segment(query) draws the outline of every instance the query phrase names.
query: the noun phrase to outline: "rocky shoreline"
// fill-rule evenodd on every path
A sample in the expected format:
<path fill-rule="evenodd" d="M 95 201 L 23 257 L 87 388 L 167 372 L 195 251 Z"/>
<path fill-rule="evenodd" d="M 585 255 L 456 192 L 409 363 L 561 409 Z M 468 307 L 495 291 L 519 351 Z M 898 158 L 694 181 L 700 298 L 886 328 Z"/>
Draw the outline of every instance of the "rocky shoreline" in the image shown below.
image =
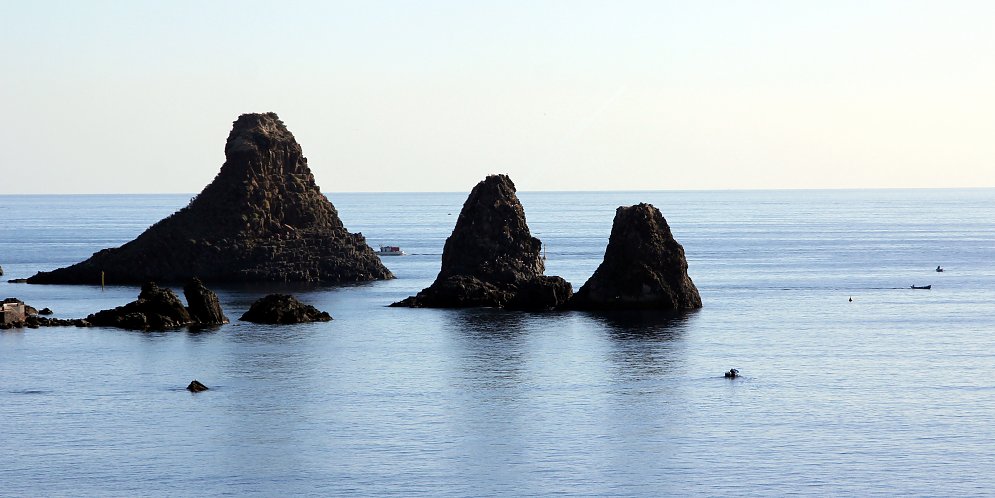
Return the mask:
<path fill-rule="evenodd" d="M 79 327 L 89 327 L 93 325 L 84 319 L 66 319 L 50 318 L 42 315 L 53 313 L 48 307 L 40 311 L 17 298 L 6 298 L 0 304 L 0 329 L 6 330 L 19 328 L 64 327 L 72 326 Z"/>
<path fill-rule="evenodd" d="M 136 300 L 116 308 L 99 311 L 79 319 L 60 319 L 41 316 L 54 313 L 46 307 L 40 311 L 16 298 L 8 298 L 0 303 L 0 329 L 32 328 L 66 326 L 85 327 L 108 327 L 144 331 L 158 331 L 185 328 L 217 327 L 229 323 L 229 319 L 224 315 L 216 294 L 205 287 L 199 279 L 193 278 L 185 285 L 183 291 L 188 303 L 185 307 L 176 294 L 169 288 L 162 288 L 152 281 L 144 284 Z M 239 320 L 265 324 L 291 324 L 332 320 L 330 315 L 311 306 L 302 303 L 291 295 L 268 295 L 255 303 Z"/>

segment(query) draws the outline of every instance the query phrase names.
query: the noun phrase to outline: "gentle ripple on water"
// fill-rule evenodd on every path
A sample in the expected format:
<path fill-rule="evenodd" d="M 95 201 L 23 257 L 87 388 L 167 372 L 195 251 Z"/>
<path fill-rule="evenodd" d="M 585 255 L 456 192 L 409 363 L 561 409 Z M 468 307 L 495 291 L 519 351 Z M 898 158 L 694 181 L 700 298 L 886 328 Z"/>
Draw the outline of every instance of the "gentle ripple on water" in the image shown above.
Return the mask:
<path fill-rule="evenodd" d="M 633 495 L 988 495 L 995 480 L 983 467 L 994 448 L 995 384 L 987 373 L 995 358 L 992 304 L 995 297 L 995 192 L 989 190 L 927 191 L 521 193 L 530 225 L 547 247 L 547 270 L 580 285 L 600 262 L 616 206 L 647 200 L 661 208 L 688 254 L 691 275 L 701 290 L 705 309 L 684 315 L 498 312 L 494 310 L 415 310 L 384 307 L 430 284 L 465 194 L 333 194 L 346 227 L 365 233 L 371 244 L 396 243 L 413 255 L 385 260 L 399 279 L 355 286 L 292 289 L 300 298 L 332 313 L 335 321 L 296 327 L 270 327 L 239 322 L 204 332 L 135 333 L 108 329 L 46 329 L 0 332 L 0 495 L 523 495 L 546 494 Z M 0 196 L 3 212 L 22 223 L 0 226 L 0 261 L 10 279 L 76 261 L 101 248 L 122 243 L 188 201 L 189 196 Z M 71 318 L 131 301 L 138 290 L 128 287 L 29 286 L 1 283 L 4 292 Z M 216 288 L 228 315 L 234 319 L 270 287 Z M 182 388 L 195 377 L 213 388 L 193 395 Z M 732 366 L 745 375 L 731 382 L 721 377 Z M 933 283 L 932 291 L 911 291 L 909 284 Z"/>

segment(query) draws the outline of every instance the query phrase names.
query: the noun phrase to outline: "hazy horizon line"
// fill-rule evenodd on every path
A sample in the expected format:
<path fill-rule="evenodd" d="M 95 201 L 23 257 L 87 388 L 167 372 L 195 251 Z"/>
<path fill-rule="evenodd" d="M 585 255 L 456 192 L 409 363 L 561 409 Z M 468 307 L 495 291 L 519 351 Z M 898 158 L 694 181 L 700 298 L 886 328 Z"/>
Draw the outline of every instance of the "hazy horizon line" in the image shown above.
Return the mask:
<path fill-rule="evenodd" d="M 935 190 L 995 190 L 995 186 L 974 186 L 970 187 L 784 187 L 762 188 L 712 188 L 690 189 L 618 189 L 596 190 L 574 190 L 570 189 L 556 190 L 517 190 L 518 193 L 621 193 L 644 192 L 748 192 L 795 191 L 862 191 L 885 190 L 891 191 L 912 190 L 922 191 Z M 4 197 L 25 196 L 107 196 L 118 195 L 123 196 L 184 195 L 197 196 L 201 192 L 81 192 L 59 193 L 26 192 L 8 193 L 0 192 L 0 196 Z M 415 190 L 409 191 L 395 190 L 375 191 L 369 190 L 337 191 L 333 190 L 329 191 L 322 190 L 322 194 L 437 194 L 468 193 L 472 188 L 465 190 L 455 190 L 425 191 Z"/>

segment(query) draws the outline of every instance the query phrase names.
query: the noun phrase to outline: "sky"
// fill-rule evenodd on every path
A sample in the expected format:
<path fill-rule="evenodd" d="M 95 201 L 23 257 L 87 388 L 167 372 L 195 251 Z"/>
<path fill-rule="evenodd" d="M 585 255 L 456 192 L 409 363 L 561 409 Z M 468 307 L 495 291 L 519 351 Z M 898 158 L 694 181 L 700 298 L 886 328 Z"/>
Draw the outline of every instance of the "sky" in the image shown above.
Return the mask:
<path fill-rule="evenodd" d="M 197 193 L 214 178 L 224 160 L 224 142 L 238 114 L 276 111 L 300 143 L 322 191 L 467 191 L 488 173 L 508 173 L 520 190 L 624 190 L 995 187 L 995 1 L 819 1 L 484 1 L 94 1 L 0 0 L 0 193 Z"/>

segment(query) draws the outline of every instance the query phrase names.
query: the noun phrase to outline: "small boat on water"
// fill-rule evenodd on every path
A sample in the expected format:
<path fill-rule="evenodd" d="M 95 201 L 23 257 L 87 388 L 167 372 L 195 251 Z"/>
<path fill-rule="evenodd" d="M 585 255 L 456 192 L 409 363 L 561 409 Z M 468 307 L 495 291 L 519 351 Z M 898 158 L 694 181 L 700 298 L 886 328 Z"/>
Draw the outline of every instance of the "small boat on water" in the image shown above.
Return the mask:
<path fill-rule="evenodd" d="M 376 253 L 377 255 L 382 256 L 402 256 L 407 254 L 398 246 L 391 246 L 381 245 Z"/>
<path fill-rule="evenodd" d="M 916 289 L 927 290 L 931 289 L 931 285 L 921 286 L 912 285 L 911 288 L 912 289 Z"/>

